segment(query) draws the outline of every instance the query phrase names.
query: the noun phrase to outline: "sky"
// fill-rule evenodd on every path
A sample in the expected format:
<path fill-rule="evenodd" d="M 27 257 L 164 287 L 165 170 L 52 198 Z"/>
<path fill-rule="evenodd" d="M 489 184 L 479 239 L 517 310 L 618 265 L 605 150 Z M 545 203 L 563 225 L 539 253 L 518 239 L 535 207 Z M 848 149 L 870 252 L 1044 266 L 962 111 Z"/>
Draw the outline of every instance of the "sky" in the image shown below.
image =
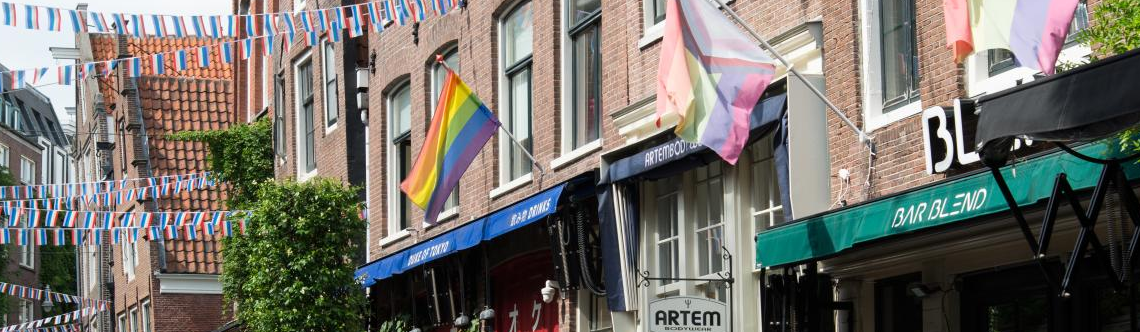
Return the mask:
<path fill-rule="evenodd" d="M 24 4 L 70 9 L 74 9 L 79 3 L 87 3 L 90 11 L 109 13 L 183 15 L 211 14 L 215 15 L 232 13 L 232 0 L 89 0 L 85 1 L 69 0 L 9 0 L 17 4 L 18 17 L 22 20 Z M 53 66 L 65 63 L 53 59 L 48 47 L 74 47 L 75 36 L 70 30 L 65 16 L 63 31 L 40 31 L 0 25 L 0 62 L 10 69 L 27 69 Z M 36 88 L 51 99 L 58 116 L 68 122 L 72 120 L 67 116 L 65 108 L 75 106 L 74 86 L 64 86 L 55 85 Z"/>

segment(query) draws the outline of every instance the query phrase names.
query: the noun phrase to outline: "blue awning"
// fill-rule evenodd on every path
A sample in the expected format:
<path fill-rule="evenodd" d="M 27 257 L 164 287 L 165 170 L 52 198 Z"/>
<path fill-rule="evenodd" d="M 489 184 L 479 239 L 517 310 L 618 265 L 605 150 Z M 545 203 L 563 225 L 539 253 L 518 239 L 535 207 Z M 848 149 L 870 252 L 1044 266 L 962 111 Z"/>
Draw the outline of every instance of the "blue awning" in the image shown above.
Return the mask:
<path fill-rule="evenodd" d="M 459 251 L 471 248 L 483 241 L 489 240 L 533 223 L 552 214 L 556 209 L 563 190 L 571 182 L 565 182 L 491 214 L 411 247 L 360 267 L 355 274 L 356 278 L 364 287 L 368 287 L 383 279 L 405 272 L 413 268 Z"/>

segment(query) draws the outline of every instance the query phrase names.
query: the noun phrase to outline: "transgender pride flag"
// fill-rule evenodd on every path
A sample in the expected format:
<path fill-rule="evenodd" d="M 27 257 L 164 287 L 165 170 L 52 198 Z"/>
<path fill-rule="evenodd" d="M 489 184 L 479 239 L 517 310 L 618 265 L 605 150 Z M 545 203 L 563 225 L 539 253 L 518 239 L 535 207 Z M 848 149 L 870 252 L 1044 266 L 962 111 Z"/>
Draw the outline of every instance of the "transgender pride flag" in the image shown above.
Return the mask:
<path fill-rule="evenodd" d="M 1079 0 L 943 0 L 944 17 L 947 36 L 947 47 L 953 49 L 956 62 L 960 62 L 970 54 L 991 49 L 1006 49 L 1011 51 L 1017 64 L 1050 74 L 1054 74 L 1056 62 L 1065 40 Z"/>
<path fill-rule="evenodd" d="M 667 5 L 665 29 L 660 58 L 656 105 L 659 125 L 662 117 L 673 116 L 680 118 L 675 130 L 678 137 L 690 142 L 697 142 L 713 150 L 730 164 L 735 164 L 748 139 L 751 112 L 775 74 L 772 59 L 708 1 L 669 0 Z"/>

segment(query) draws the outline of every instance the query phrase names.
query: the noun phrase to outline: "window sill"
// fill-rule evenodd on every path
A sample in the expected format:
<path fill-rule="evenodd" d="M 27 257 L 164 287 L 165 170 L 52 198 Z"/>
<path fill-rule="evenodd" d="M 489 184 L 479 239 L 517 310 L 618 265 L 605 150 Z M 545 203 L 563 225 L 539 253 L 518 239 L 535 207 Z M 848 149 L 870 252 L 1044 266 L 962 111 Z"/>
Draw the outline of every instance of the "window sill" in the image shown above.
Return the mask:
<path fill-rule="evenodd" d="M 379 241 L 380 246 L 383 247 L 389 246 L 396 242 L 405 238 L 409 237 L 411 234 L 407 228 L 396 233 L 384 238 Z"/>
<path fill-rule="evenodd" d="M 489 196 L 492 200 L 493 199 L 497 198 L 518 188 L 530 183 L 532 181 L 533 173 L 529 173 L 498 187 L 491 190 Z"/>
<path fill-rule="evenodd" d="M 639 39 L 638 44 L 638 49 L 643 49 L 655 43 L 663 38 L 664 30 L 664 22 L 660 22 L 646 29 L 643 34 L 643 37 Z"/>
<path fill-rule="evenodd" d="M 334 123 L 331 125 L 326 126 L 324 130 L 325 135 L 327 135 L 335 131 L 338 127 L 339 121 L 338 123 Z"/>
<path fill-rule="evenodd" d="M 300 182 L 306 182 L 311 179 L 315 177 L 317 175 L 317 171 L 316 169 L 312 170 L 312 171 L 298 175 L 297 181 Z"/>
<path fill-rule="evenodd" d="M 879 114 L 868 114 L 867 128 L 865 130 L 869 133 L 905 118 L 921 113 L 922 109 L 922 101 L 919 100 L 895 109 L 888 112 L 881 108 L 878 110 Z"/>
<path fill-rule="evenodd" d="M 422 223 L 424 231 L 444 223 L 456 218 L 459 214 L 458 207 L 454 207 L 443 211 L 437 216 L 437 220 L 436 224 Z"/>
<path fill-rule="evenodd" d="M 597 139 L 563 155 L 551 161 L 550 165 L 552 170 L 557 170 L 588 155 L 601 149 L 603 145 L 601 139 Z"/>
<path fill-rule="evenodd" d="M 33 266 L 27 265 L 21 263 L 19 266 L 24 269 L 31 271 L 33 271 L 35 270 Z"/>

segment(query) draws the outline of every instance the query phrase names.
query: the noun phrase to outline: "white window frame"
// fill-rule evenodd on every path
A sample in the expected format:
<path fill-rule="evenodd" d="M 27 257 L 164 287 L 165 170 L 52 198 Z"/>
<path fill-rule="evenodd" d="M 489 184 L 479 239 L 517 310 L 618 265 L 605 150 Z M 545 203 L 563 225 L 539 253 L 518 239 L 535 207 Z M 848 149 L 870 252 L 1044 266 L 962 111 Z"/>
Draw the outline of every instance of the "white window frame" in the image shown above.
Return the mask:
<path fill-rule="evenodd" d="M 26 157 L 21 157 L 21 170 L 20 179 L 23 184 L 28 185 L 34 185 L 36 178 L 36 162 Z"/>
<path fill-rule="evenodd" d="M 510 84 L 507 73 L 506 54 L 506 21 L 524 4 L 533 4 L 533 0 L 521 0 L 512 4 L 496 22 L 499 34 L 498 59 L 499 66 L 498 70 L 500 92 L 498 98 L 504 112 L 499 112 L 500 121 L 505 125 L 510 121 L 509 117 L 513 115 L 511 111 L 509 94 Z M 516 147 L 514 141 L 505 134 L 499 136 L 498 170 L 499 178 L 499 186 L 490 191 L 489 196 L 493 199 L 531 182 L 534 173 L 533 164 L 530 171 L 516 178 L 511 178 L 511 171 L 509 166 L 511 149 Z M 533 127 L 534 118 L 533 91 L 529 105 L 532 146 L 532 151 L 534 146 Z M 530 83 L 532 90 L 534 85 L 533 61 L 529 68 L 531 72 Z M 530 9 L 533 18 L 534 12 L 533 5 Z M 533 60 L 533 38 L 531 56 Z M 510 130 L 507 128 L 500 128 L 500 130 Z M 532 39 L 533 37 L 533 24 L 532 26 Z"/>
<path fill-rule="evenodd" d="M 20 250 L 19 265 L 24 268 L 34 270 L 35 268 L 35 246 L 30 243 L 26 245 L 19 246 Z"/>
<path fill-rule="evenodd" d="M 254 86 L 253 82 L 254 74 L 254 68 L 253 64 L 258 56 L 251 56 L 245 60 L 246 73 L 246 106 L 247 110 L 246 119 L 247 123 L 253 121 L 254 97 Z"/>
<path fill-rule="evenodd" d="M 268 110 L 271 104 L 270 85 L 270 81 L 274 79 L 270 67 L 272 57 L 260 57 L 261 69 L 261 101 L 262 105 L 261 109 L 263 112 Z M 268 1 L 263 1 L 263 3 L 268 3 Z"/>
<path fill-rule="evenodd" d="M 578 318 L 577 332 L 613 332 L 614 330 L 611 312 L 608 309 L 607 300 L 605 296 L 598 296 L 593 294 L 587 290 L 579 290 L 577 294 L 579 299 L 577 312 Z"/>
<path fill-rule="evenodd" d="M 403 212 L 402 199 L 404 195 L 400 188 L 400 184 L 403 180 L 400 175 L 400 168 L 395 165 L 399 158 L 399 153 L 393 144 L 395 139 L 404 133 L 395 133 L 395 123 L 400 122 L 394 104 L 396 97 L 402 93 L 408 93 L 409 105 L 411 101 L 411 86 L 410 81 L 404 81 L 396 85 L 385 97 L 385 104 L 389 121 L 384 142 L 387 147 L 387 161 L 386 165 L 388 180 L 388 199 L 387 236 L 381 240 L 381 245 L 387 245 L 410 235 L 410 229 L 413 224 L 409 217 L 406 227 L 401 227 L 399 216 Z M 409 133 L 412 125 L 409 120 Z"/>
<path fill-rule="evenodd" d="M 304 130 L 301 124 L 302 120 L 302 102 L 300 94 L 300 78 L 296 75 L 301 67 L 307 63 L 310 67 L 310 74 L 316 69 L 312 60 L 312 51 L 308 50 L 293 62 L 293 79 L 294 87 L 295 139 L 296 169 L 298 181 L 304 182 L 314 177 L 318 173 L 319 165 L 314 164 L 314 168 L 309 171 L 305 171 L 304 169 L 309 161 L 306 153 L 304 150 L 305 146 L 304 142 L 305 136 Z M 315 117 L 307 120 L 312 121 L 315 128 Z M 316 137 L 314 137 L 314 150 L 316 149 Z M 316 155 L 314 151 L 314 159 Z M 308 78 L 311 80 L 312 76 Z"/>
<path fill-rule="evenodd" d="M 889 112 L 884 112 L 881 71 L 882 67 L 881 61 L 882 57 L 881 23 L 880 0 L 859 0 L 861 23 L 861 38 L 864 42 L 860 46 L 861 50 L 862 78 L 862 96 L 865 121 L 864 130 L 869 133 L 900 120 L 917 114 L 922 111 L 922 96 L 920 95 L 918 100 L 894 109 Z"/>
<path fill-rule="evenodd" d="M 429 105 L 427 117 L 429 125 L 432 118 L 434 117 L 439 95 L 443 86 L 444 82 L 440 82 L 437 76 L 437 71 L 446 70 L 440 63 L 432 62 L 430 77 L 431 81 L 429 97 L 431 102 Z M 445 203 L 445 208 L 437 217 L 438 222 L 457 217 L 459 208 L 459 186 L 458 184 Z M 458 74 L 461 69 L 458 47 L 452 47 L 441 53 L 445 62 L 450 58 L 454 56 L 455 62 L 451 69 Z M 425 229 L 434 226 L 426 223 L 422 223 Z"/>
<path fill-rule="evenodd" d="M 1016 66 L 990 77 L 989 68 L 988 50 L 982 50 L 968 56 L 964 62 L 967 95 L 975 98 L 982 95 L 995 93 L 1026 83 L 1032 82 L 1040 71 L 1024 67 Z M 1082 63 L 1087 62 L 1088 57 L 1091 53 L 1091 47 L 1083 43 L 1073 41 L 1062 46 L 1062 50 L 1058 58 L 1058 62 L 1065 62 Z"/>
<path fill-rule="evenodd" d="M 0 166 L 1 166 L 7 169 L 11 172 L 10 161 L 10 148 L 4 144 L 0 144 Z"/>
<path fill-rule="evenodd" d="M 141 303 L 140 308 L 140 332 L 153 332 L 153 327 L 151 302 L 148 298 Z"/>
<path fill-rule="evenodd" d="M 325 133 L 329 133 L 333 131 L 338 127 L 339 121 L 339 86 L 338 82 L 335 46 L 326 39 L 321 45 L 321 84 L 320 88 L 322 93 L 323 114 Z M 330 69 L 328 62 L 329 58 L 333 61 Z M 331 92 L 328 87 L 330 83 L 334 86 Z"/>
<path fill-rule="evenodd" d="M 306 7 L 307 1 L 308 0 L 293 0 L 293 11 L 294 13 L 298 12 L 302 10 Z"/>
<path fill-rule="evenodd" d="M 644 237 L 653 241 L 649 246 L 649 250 L 645 250 L 649 257 L 647 260 L 652 268 L 648 269 L 659 276 L 664 277 L 660 270 L 659 246 L 666 242 L 674 242 L 677 247 L 677 254 L 673 257 L 677 265 L 674 277 L 684 277 L 689 267 L 693 262 L 685 258 L 688 251 L 686 245 L 689 235 L 685 230 L 686 200 L 682 198 L 685 194 L 685 180 L 683 175 L 677 175 L 678 184 L 675 192 L 663 192 L 664 190 L 660 185 L 665 179 L 660 180 L 649 185 L 652 189 L 651 194 L 643 196 L 652 201 L 641 206 L 654 207 L 650 210 L 643 210 L 642 216 L 653 216 L 647 220 L 647 228 L 651 231 Z M 658 215 L 658 208 L 662 199 L 674 199 L 677 203 L 677 235 L 659 239 L 659 224 L 662 217 Z M 672 293 L 680 293 L 683 283 L 678 281 L 660 281 L 655 285 L 656 295 L 662 296 Z"/>
<path fill-rule="evenodd" d="M 575 81 L 573 76 L 574 46 L 570 33 L 571 1 L 565 1 L 562 6 L 561 15 L 561 33 L 562 45 L 560 54 L 562 73 L 569 73 L 563 76 L 561 92 L 561 130 L 562 134 L 560 147 L 561 155 L 550 162 L 551 169 L 557 170 L 592 153 L 601 149 L 603 145 L 603 136 L 602 125 L 604 117 L 600 114 L 602 105 L 597 105 L 599 113 L 599 133 L 598 138 L 574 149 L 572 132 L 575 113 L 573 99 L 575 86 Z M 601 29 L 601 22 L 593 22 L 597 25 L 597 29 Z M 644 3 L 656 0 L 643 0 Z"/>
<path fill-rule="evenodd" d="M 654 18 L 650 15 L 654 1 L 669 1 L 667 0 L 641 0 L 642 6 L 642 24 L 643 28 L 642 35 L 638 42 L 638 47 L 643 48 L 663 38 L 664 26 L 664 20 L 657 23 L 652 22 Z"/>
<path fill-rule="evenodd" d="M 131 307 L 129 310 L 129 317 L 130 323 L 129 321 L 130 332 L 139 332 L 139 324 L 140 326 L 139 320 L 138 307 Z"/>
<path fill-rule="evenodd" d="M 127 320 L 127 315 L 128 314 L 124 313 L 118 315 L 118 329 L 116 329 L 120 332 L 129 332 L 128 327 L 129 329 L 129 326 Z"/>
<path fill-rule="evenodd" d="M 20 312 L 20 318 L 19 316 L 20 323 L 26 323 L 31 322 L 35 320 L 35 310 L 33 302 L 26 299 L 21 301 Z"/>
<path fill-rule="evenodd" d="M 138 265 L 138 253 L 137 244 L 133 242 L 127 243 L 130 241 L 123 241 L 120 246 L 123 272 L 127 279 L 129 281 L 134 279 L 136 274 L 135 271 Z"/>

